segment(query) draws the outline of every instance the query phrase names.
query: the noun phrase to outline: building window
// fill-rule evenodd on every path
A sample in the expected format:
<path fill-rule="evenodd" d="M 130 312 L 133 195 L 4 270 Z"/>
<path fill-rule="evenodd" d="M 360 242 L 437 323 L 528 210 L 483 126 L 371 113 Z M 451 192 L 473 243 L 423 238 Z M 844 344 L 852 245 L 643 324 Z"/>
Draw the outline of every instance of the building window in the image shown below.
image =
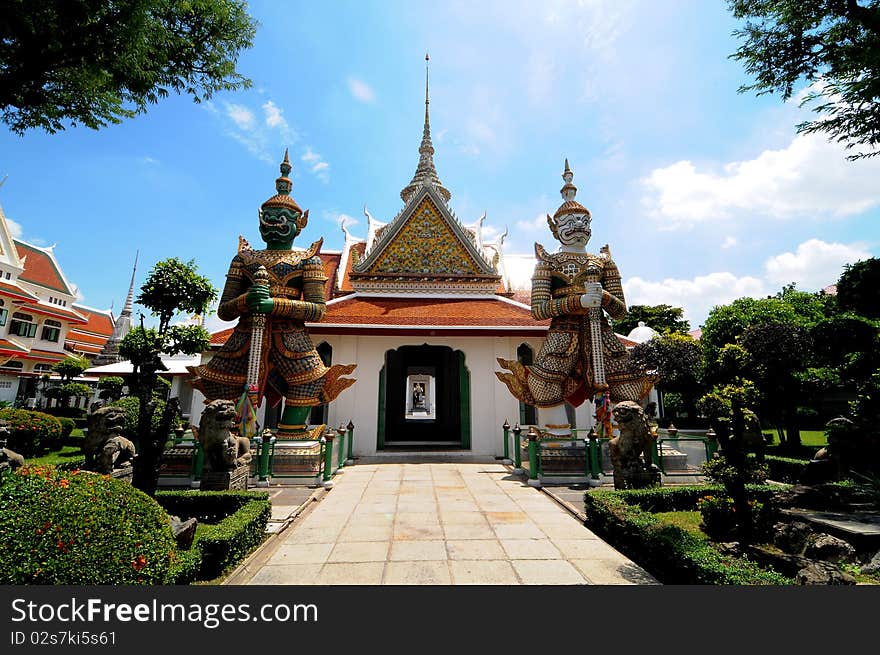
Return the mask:
<path fill-rule="evenodd" d="M 7 280 L 11 278 L 11 274 L 8 272 L 6 272 L 5 275 L 5 277 Z"/>
<path fill-rule="evenodd" d="M 5 326 L 7 321 L 8 313 L 8 309 L 5 308 L 4 305 L 5 304 L 3 300 L 0 300 L 0 326 Z"/>
<path fill-rule="evenodd" d="M 35 337 L 37 326 L 33 321 L 33 316 L 17 312 L 12 314 L 12 320 L 10 323 L 9 334 L 22 337 Z"/>
<path fill-rule="evenodd" d="M 52 365 L 43 363 L 37 363 L 34 367 L 34 372 L 38 374 L 51 374 L 52 370 Z"/>
<path fill-rule="evenodd" d="M 44 340 L 54 342 L 58 342 L 60 335 L 60 329 L 63 325 L 61 323 L 53 320 L 46 320 L 42 332 L 41 338 Z"/>
<path fill-rule="evenodd" d="M 12 360 L 0 366 L 0 373 L 16 375 L 22 372 L 23 366 L 23 362 L 16 360 Z"/>

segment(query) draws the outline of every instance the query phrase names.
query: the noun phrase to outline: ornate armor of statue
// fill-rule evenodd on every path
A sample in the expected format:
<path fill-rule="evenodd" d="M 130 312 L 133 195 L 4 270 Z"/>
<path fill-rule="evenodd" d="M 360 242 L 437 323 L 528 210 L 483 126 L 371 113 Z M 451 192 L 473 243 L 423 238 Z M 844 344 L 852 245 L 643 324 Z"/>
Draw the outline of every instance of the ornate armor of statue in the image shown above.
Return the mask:
<path fill-rule="evenodd" d="M 218 310 L 218 317 L 226 321 L 239 320 L 230 338 L 207 364 L 189 369 L 196 376 L 192 385 L 201 390 L 209 402 L 216 399 L 237 400 L 255 376 L 258 396 L 265 396 L 273 407 L 283 399 L 284 409 L 279 426 L 278 437 L 302 437 L 310 407 L 329 402 L 356 380 L 340 376 L 351 373 L 357 365 L 325 366 L 306 331 L 304 323 L 320 321 L 325 313 L 325 275 L 322 261 L 318 255 L 323 239 L 319 240 L 305 250 L 292 251 L 292 242 L 308 222 L 308 211 L 303 212 L 291 196 L 292 183 L 288 176 L 291 168 L 286 151 L 276 183 L 276 194 L 264 202 L 259 213 L 260 233 L 267 246 L 263 251 L 254 249 L 241 237 L 238 254 L 232 260 Z M 254 324 L 264 320 L 265 326 L 254 331 Z M 251 357 L 251 348 L 257 348 L 259 357 Z M 253 369 L 249 377 L 249 358 Z"/>
<path fill-rule="evenodd" d="M 564 201 L 552 218 L 546 217 L 554 237 L 563 245 L 557 253 L 549 253 L 536 242 L 537 263 L 532 279 L 531 307 L 533 317 L 538 320 L 551 319 L 549 331 L 533 364 L 527 367 L 514 360 L 497 359 L 501 366 L 511 372 L 495 372 L 515 397 L 526 403 L 540 408 L 561 407 L 564 402 L 577 406 L 601 392 L 608 391 L 612 402 L 640 401 L 648 395 L 654 380 L 632 365 L 625 347 L 617 338 L 605 314 L 616 320 L 626 315 L 626 306 L 619 272 L 606 244 L 597 255 L 585 251 L 591 235 L 589 211 L 574 199 L 577 189 L 572 183 L 573 175 L 566 159 L 561 192 Z M 567 422 L 561 413 L 562 424 Z"/>

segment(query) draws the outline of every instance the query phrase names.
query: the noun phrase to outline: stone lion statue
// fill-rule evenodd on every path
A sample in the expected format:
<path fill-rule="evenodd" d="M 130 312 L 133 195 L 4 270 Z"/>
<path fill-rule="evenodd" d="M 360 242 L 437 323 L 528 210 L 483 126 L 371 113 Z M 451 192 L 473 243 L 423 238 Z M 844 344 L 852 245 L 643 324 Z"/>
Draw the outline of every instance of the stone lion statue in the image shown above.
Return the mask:
<path fill-rule="evenodd" d="M 114 406 L 105 406 L 98 409 L 88 417 L 87 430 L 83 447 L 85 458 L 85 469 L 105 474 L 110 474 L 116 469 L 131 467 L 136 454 L 134 443 L 126 438 L 123 433 L 125 424 L 125 411 L 122 407 Z"/>
<path fill-rule="evenodd" d="M 234 403 L 229 400 L 218 399 L 209 403 L 203 411 L 198 428 L 193 428 L 206 456 L 206 461 L 212 471 L 228 471 L 249 463 L 252 458 L 249 439 L 245 437 L 237 436 L 232 430 L 236 412 Z"/>
<path fill-rule="evenodd" d="M 10 434 L 10 430 L 8 421 L 0 420 L 0 473 L 9 470 L 14 470 L 24 465 L 24 457 L 21 455 L 5 447 L 7 443 Z"/>
<path fill-rule="evenodd" d="M 615 489 L 624 489 L 643 488 L 659 483 L 659 470 L 651 461 L 651 445 L 653 440 L 647 418 L 641 406 L 634 401 L 622 401 L 615 406 L 612 413 L 619 430 L 619 435 L 611 439 L 609 445 L 613 471 Z"/>

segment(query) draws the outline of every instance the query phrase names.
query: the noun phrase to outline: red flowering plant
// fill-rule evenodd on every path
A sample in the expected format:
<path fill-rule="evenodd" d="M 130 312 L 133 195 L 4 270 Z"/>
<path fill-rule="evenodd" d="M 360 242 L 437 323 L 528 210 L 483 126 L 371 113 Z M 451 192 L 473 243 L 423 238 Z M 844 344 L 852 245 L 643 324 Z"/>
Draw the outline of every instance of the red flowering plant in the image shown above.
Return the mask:
<path fill-rule="evenodd" d="M 59 471 L 53 467 L 27 466 L 3 477 L 0 487 L 0 584 L 62 584 L 85 585 L 114 584 L 162 584 L 166 582 L 175 546 L 167 514 L 154 500 L 128 484 L 108 477 L 81 471 Z"/>

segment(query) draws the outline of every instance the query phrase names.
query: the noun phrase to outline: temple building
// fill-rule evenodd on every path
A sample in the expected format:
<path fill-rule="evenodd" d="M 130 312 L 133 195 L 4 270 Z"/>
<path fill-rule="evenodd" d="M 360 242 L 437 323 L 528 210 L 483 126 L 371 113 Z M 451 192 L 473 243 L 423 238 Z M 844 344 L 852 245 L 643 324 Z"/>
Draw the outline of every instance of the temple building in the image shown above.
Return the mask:
<path fill-rule="evenodd" d="M 452 193 L 442 183 L 434 164 L 426 77 L 425 117 L 417 167 L 411 181 L 399 192 L 404 207 L 388 222 L 379 221 L 365 208 L 367 236 L 359 240 L 342 227 L 345 239 L 341 252 L 321 252 L 326 275 L 326 314 L 321 322 L 305 324 L 324 362 L 357 362 L 357 383 L 329 405 L 313 409 L 311 424 L 355 425 L 354 454 L 363 456 L 413 450 L 427 450 L 478 456 L 499 455 L 502 449 L 501 426 L 505 423 L 537 424 L 534 408 L 519 403 L 496 377 L 496 358 L 516 358 L 529 365 L 546 335 L 550 321 L 537 321 L 531 316 L 529 289 L 515 286 L 505 264 L 527 257 L 502 253 L 504 237 L 493 243 L 484 243 L 481 232 L 484 216 L 470 226 L 462 223 L 450 208 Z M 570 422 L 583 429 L 593 425 L 593 403 L 587 402 L 576 409 L 568 407 Z M 231 336 L 231 328 L 212 334 L 212 351 L 204 354 L 203 363 Z M 263 426 L 273 427 L 277 417 L 263 406 Z M 200 415 L 203 397 L 195 391 L 191 414 Z M 628 347 L 636 344 L 621 337 Z"/>
<path fill-rule="evenodd" d="M 37 395 L 37 384 L 40 377 L 51 372 L 51 366 L 74 353 L 91 358 L 101 351 L 113 328 L 113 317 L 109 310 L 94 309 L 76 303 L 77 290 L 66 278 L 54 254 L 54 247 L 43 248 L 12 237 L 4 213 L 0 207 L 0 400 L 12 403 L 32 404 Z"/>

